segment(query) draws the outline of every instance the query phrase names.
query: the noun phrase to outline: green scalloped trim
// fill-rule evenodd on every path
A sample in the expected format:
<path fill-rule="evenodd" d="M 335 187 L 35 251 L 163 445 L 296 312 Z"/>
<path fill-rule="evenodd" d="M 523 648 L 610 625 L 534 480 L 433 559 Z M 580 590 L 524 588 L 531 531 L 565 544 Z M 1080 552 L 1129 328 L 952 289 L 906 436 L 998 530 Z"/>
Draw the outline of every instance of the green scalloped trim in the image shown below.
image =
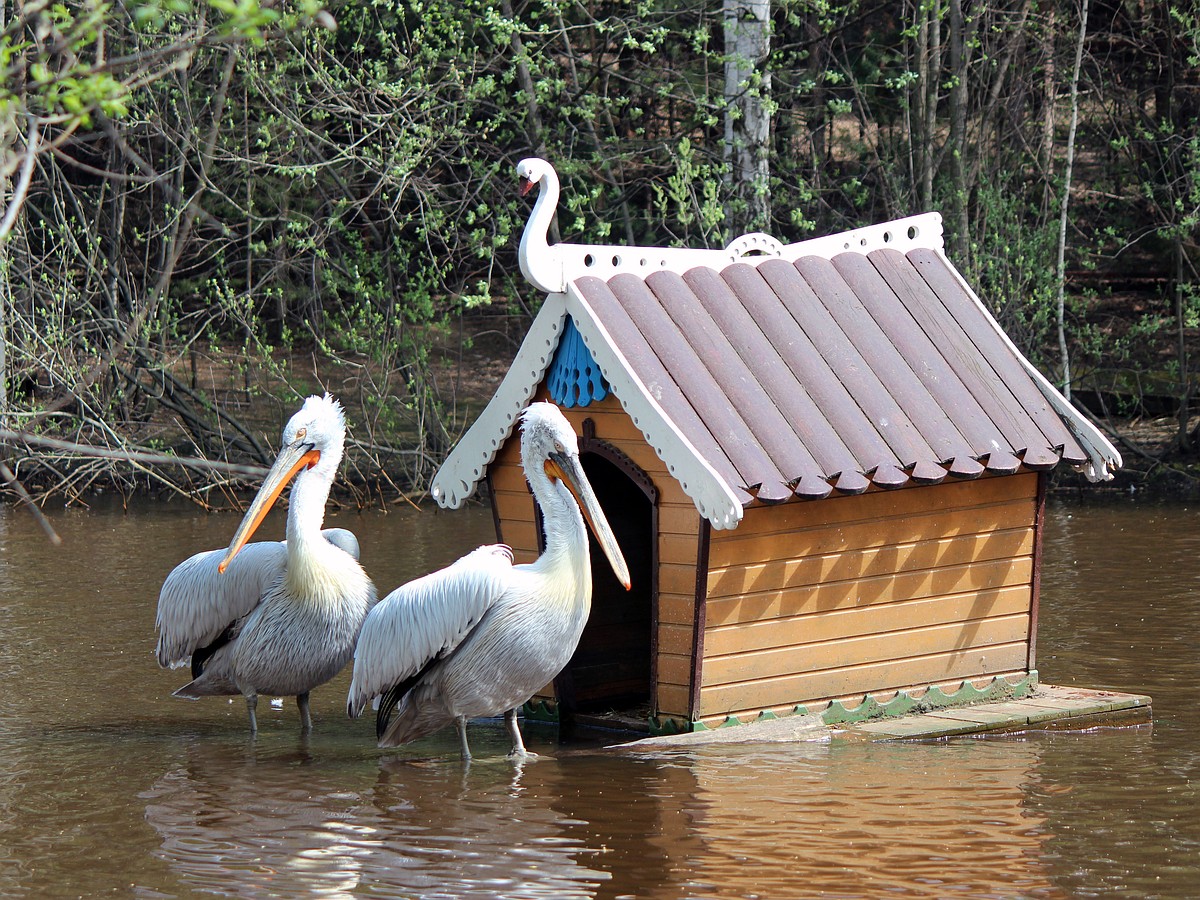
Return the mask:
<path fill-rule="evenodd" d="M 525 718 L 535 721 L 557 723 L 559 719 L 557 705 L 554 701 L 542 699 L 532 699 L 523 703 L 522 712 Z"/>
<path fill-rule="evenodd" d="M 790 714 L 778 714 L 765 709 L 745 722 L 730 713 L 716 728 L 725 728 L 791 716 L 818 715 L 826 725 L 851 724 L 882 718 L 891 718 L 938 709 L 962 706 L 1005 699 L 1020 699 L 1028 696 L 1039 684 L 1038 671 L 1032 670 L 1024 677 L 1013 683 L 1001 676 L 996 676 L 982 689 L 975 687 L 970 680 L 963 680 L 958 690 L 947 693 L 937 686 L 930 686 L 917 698 L 902 690 L 886 703 L 879 703 L 872 695 L 865 695 L 857 705 L 848 707 L 840 701 L 831 701 L 820 713 L 802 704 L 794 707 Z M 656 736 L 715 730 L 702 722 L 667 716 L 652 716 L 648 718 L 649 734 Z M 558 722 L 557 703 L 551 700 L 532 699 L 522 706 L 524 716 L 535 721 Z"/>
<path fill-rule="evenodd" d="M 661 736 L 687 733 L 695 730 L 710 730 L 700 722 L 693 723 L 672 717 L 665 717 L 651 716 L 648 720 L 650 736 Z M 701 725 L 701 729 L 694 729 L 692 725 Z"/>
<path fill-rule="evenodd" d="M 901 690 L 889 701 L 880 704 L 872 695 L 865 695 L 857 705 L 848 707 L 840 701 L 831 701 L 819 712 L 802 704 L 795 706 L 790 714 L 777 714 L 768 710 L 763 711 L 744 722 L 730 713 L 716 728 L 722 728 L 791 716 L 818 715 L 825 725 L 851 724 L 882 718 L 891 718 L 943 708 L 967 706 L 976 703 L 1027 697 L 1039 683 L 1037 670 L 1031 670 L 1026 676 L 1012 683 L 1002 676 L 996 676 L 982 689 L 975 687 L 970 680 L 963 680 L 958 690 L 947 693 L 937 686 L 930 686 L 917 698 Z M 689 728 L 680 727 L 680 731 L 707 731 L 715 729 L 698 721 L 688 723 Z M 664 730 L 662 734 L 679 733 Z"/>
<path fill-rule="evenodd" d="M 1018 699 L 1028 696 L 1038 684 L 1038 672 L 1034 670 L 1014 683 L 999 675 L 982 689 L 975 687 L 970 680 L 964 680 L 957 691 L 946 693 L 938 686 L 931 686 L 917 698 L 902 690 L 891 701 L 881 704 L 868 694 L 857 706 L 847 707 L 840 701 L 832 701 L 820 715 L 825 724 L 853 724 L 874 719 L 895 717 L 937 709 L 966 706 L 977 703 L 1009 699 Z"/>

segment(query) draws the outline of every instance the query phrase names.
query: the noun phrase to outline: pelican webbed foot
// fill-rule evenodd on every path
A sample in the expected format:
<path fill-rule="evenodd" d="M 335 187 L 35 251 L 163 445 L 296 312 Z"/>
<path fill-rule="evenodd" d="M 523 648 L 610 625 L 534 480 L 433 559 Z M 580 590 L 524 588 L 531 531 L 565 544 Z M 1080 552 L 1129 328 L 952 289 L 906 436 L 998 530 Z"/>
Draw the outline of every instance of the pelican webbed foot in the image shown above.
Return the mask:
<path fill-rule="evenodd" d="M 245 695 L 251 736 L 256 736 L 258 728 L 257 729 L 256 708 L 258 699 L 256 694 L 253 693 Z"/>
<path fill-rule="evenodd" d="M 296 696 L 296 702 L 301 718 L 301 733 L 306 734 L 310 733 L 312 729 L 312 721 L 310 711 L 309 696 L 309 692 L 305 692 Z"/>
<path fill-rule="evenodd" d="M 465 716 L 460 715 L 456 717 L 455 721 L 460 743 L 460 748 L 461 758 L 464 764 L 470 764 L 472 757 L 467 738 L 466 727 L 467 721 Z"/>
<path fill-rule="evenodd" d="M 538 754 L 527 750 L 524 744 L 519 726 L 516 708 L 508 710 L 505 714 L 505 724 L 512 742 L 512 748 L 508 754 L 508 758 L 521 761 L 529 760 L 538 758 Z"/>

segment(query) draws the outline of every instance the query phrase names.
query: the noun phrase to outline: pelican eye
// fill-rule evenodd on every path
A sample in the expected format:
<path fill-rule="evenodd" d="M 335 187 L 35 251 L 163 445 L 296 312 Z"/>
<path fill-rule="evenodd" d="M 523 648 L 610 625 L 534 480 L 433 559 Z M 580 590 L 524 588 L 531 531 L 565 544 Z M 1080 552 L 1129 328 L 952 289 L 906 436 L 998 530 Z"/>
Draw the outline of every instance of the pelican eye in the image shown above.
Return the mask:
<path fill-rule="evenodd" d="M 298 440 L 305 438 L 307 433 L 307 428 L 300 428 L 295 435 L 295 439 Z"/>

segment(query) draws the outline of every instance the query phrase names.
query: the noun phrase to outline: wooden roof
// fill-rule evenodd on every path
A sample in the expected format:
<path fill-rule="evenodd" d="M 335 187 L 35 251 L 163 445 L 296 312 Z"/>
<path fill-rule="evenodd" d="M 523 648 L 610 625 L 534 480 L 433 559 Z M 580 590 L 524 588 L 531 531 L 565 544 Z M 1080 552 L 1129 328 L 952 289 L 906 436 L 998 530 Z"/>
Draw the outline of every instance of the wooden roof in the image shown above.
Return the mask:
<path fill-rule="evenodd" d="M 497 396 L 460 442 L 435 480 L 434 495 L 443 505 L 456 506 L 471 492 L 549 368 L 569 315 L 609 386 L 713 526 L 735 527 L 744 504 L 860 493 L 872 487 L 889 488 L 1072 465 L 1099 481 L 1120 465 L 1120 454 L 1022 357 L 941 251 L 940 217 L 929 215 L 785 247 L 761 235 L 748 242 L 753 255 L 699 250 L 673 260 L 645 259 L 646 250 L 584 247 L 577 266 L 555 264 L 563 286 L 551 291 Z"/>
<path fill-rule="evenodd" d="M 806 256 L 793 264 L 777 258 L 755 267 L 737 263 L 721 271 L 698 267 L 682 274 L 619 275 L 608 281 L 586 276 L 573 285 L 605 324 L 634 372 L 661 400 L 690 439 L 731 483 L 765 501 L 863 492 L 873 484 L 889 488 L 992 473 L 1012 474 L 1021 466 L 1046 470 L 1061 460 L 1082 465 L 1088 457 L 1009 350 L 956 283 L 943 260 L 930 252 L 878 250 L 870 254 L 844 253 L 830 260 Z M 944 290 L 941 297 L 922 274 Z"/>

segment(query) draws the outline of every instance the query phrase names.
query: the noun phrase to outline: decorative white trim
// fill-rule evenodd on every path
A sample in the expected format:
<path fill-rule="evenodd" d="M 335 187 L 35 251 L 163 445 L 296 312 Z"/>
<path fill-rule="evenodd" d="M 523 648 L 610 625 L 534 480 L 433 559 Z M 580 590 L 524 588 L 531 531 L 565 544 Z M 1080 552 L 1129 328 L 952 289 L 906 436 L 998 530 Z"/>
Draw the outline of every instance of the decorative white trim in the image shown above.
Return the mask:
<path fill-rule="evenodd" d="M 1091 482 L 1113 480 L 1116 471 L 1123 465 L 1122 455 L 1102 432 L 1079 412 L 1071 403 L 1024 355 L 1016 346 L 956 267 L 951 264 L 939 248 L 938 254 L 947 262 L 947 268 L 990 323 L 996 332 L 1020 362 L 1044 397 L 1063 420 L 1090 458 L 1088 462 L 1075 467 Z"/>
<path fill-rule="evenodd" d="M 718 530 L 736 528 L 743 516 L 743 506 L 733 488 L 717 472 L 673 422 L 644 383 L 639 379 L 593 310 L 572 283 L 566 293 L 567 310 L 614 394 L 648 443 L 667 467 L 669 473 L 693 501 L 701 515 Z"/>
<path fill-rule="evenodd" d="M 433 479 L 431 494 L 442 508 L 457 509 L 474 493 L 487 468 L 516 425 L 520 414 L 529 403 L 551 362 L 563 330 L 566 313 L 565 298 L 562 294 L 551 294 L 545 301 L 497 391 L 478 418 L 459 440 Z"/>
<path fill-rule="evenodd" d="M 551 363 L 569 313 L 617 399 L 699 511 L 717 529 L 736 528 L 744 512 L 735 492 L 684 436 L 637 377 L 591 308 L 571 285 L 567 292 L 548 295 L 513 363 L 490 403 L 458 442 L 434 478 L 431 493 L 440 507 L 457 509 L 474 493 L 490 464 L 515 427 L 522 410 L 528 405 Z"/>
<path fill-rule="evenodd" d="M 844 252 L 868 253 L 880 249 L 891 249 L 904 253 L 920 248 L 942 252 L 944 245 L 941 213 L 931 212 L 863 227 L 842 233 L 829 235 L 787 245 L 783 249 L 782 257 L 792 263 L 806 255 L 830 259 Z"/>
<path fill-rule="evenodd" d="M 518 174 L 526 185 L 538 185 L 539 195 L 524 229 L 518 251 L 521 270 L 529 282 L 546 293 L 562 293 L 573 280 L 588 274 L 606 280 L 618 274 L 630 273 L 643 278 L 657 270 L 681 273 L 700 266 L 719 270 L 735 262 L 757 265 L 768 259 L 782 258 L 792 262 L 807 255 L 829 259 L 846 251 L 866 253 L 888 247 L 904 253 L 916 247 L 943 250 L 942 221 L 939 213 L 928 213 L 785 245 L 772 236 L 759 232 L 745 234 L 732 241 L 725 249 L 706 249 L 560 243 L 548 245 L 547 234 L 560 194 L 559 179 L 553 167 L 543 159 L 529 158 L 518 164 Z"/>

